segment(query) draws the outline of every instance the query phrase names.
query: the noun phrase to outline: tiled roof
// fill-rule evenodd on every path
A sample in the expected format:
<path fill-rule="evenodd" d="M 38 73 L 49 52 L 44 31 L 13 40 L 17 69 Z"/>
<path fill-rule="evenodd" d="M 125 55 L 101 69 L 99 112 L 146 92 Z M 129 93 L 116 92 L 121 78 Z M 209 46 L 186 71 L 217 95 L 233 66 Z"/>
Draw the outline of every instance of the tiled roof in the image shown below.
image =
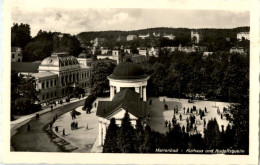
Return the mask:
<path fill-rule="evenodd" d="M 126 110 L 131 114 L 137 117 L 137 118 L 141 117 L 145 117 L 147 114 L 147 102 L 145 101 L 141 101 L 140 99 L 140 95 L 130 89 L 124 89 L 115 95 L 112 101 L 99 101 L 98 107 L 96 115 L 101 117 L 106 118 L 110 116 L 121 108 L 125 109 Z"/>
<path fill-rule="evenodd" d="M 40 65 L 41 63 L 24 62 L 12 62 L 11 65 L 11 71 L 21 72 L 34 73 L 38 73 L 39 64 Z"/>

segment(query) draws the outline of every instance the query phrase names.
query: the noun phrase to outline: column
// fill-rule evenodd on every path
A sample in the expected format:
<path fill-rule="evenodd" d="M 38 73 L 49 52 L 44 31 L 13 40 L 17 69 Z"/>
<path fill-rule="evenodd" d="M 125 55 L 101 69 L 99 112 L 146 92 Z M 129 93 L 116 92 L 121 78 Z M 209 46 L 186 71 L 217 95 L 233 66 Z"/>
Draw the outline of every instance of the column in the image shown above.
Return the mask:
<path fill-rule="evenodd" d="M 143 89 L 141 85 L 140 90 L 140 98 L 143 98 Z"/>
<path fill-rule="evenodd" d="M 102 130 L 102 124 L 99 120 L 99 136 L 98 134 L 99 138 L 99 144 L 100 146 L 103 145 L 102 141 L 103 143 Z"/>
<path fill-rule="evenodd" d="M 114 92 L 114 90 L 113 86 L 110 86 L 110 102 L 113 98 Z"/>
<path fill-rule="evenodd" d="M 146 94 L 146 86 L 144 86 L 143 89 L 143 101 L 147 101 Z"/>
<path fill-rule="evenodd" d="M 103 125 L 103 144 L 104 146 L 106 135 L 106 124 L 105 123 L 101 124 Z"/>
<path fill-rule="evenodd" d="M 135 87 L 135 92 L 140 93 L 139 88 L 140 87 Z"/>
<path fill-rule="evenodd" d="M 120 92 L 120 87 L 118 85 L 116 88 L 116 93 Z"/>

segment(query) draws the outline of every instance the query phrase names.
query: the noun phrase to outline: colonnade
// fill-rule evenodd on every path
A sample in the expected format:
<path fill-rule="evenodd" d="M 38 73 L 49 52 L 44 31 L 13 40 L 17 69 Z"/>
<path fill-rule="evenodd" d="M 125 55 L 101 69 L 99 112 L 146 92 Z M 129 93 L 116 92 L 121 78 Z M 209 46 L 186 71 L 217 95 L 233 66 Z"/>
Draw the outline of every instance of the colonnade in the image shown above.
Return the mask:
<path fill-rule="evenodd" d="M 135 92 L 139 93 L 140 94 L 140 98 L 144 99 L 143 100 L 143 101 L 147 101 L 146 92 L 146 86 L 138 86 L 140 87 L 135 87 Z M 120 86 L 116 86 L 110 85 L 110 101 L 113 99 L 115 94 L 119 92 L 120 92 Z"/>

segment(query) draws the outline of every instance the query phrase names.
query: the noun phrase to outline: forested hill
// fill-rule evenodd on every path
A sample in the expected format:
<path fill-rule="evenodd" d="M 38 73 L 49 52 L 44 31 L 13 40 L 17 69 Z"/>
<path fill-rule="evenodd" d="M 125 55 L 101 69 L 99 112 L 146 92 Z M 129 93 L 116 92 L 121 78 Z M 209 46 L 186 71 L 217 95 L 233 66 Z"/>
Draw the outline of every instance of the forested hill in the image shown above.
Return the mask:
<path fill-rule="evenodd" d="M 236 38 L 237 33 L 242 32 L 249 32 L 250 28 L 247 26 L 245 27 L 239 27 L 231 29 L 225 29 L 205 28 L 199 29 L 179 28 L 169 28 L 165 27 L 151 28 L 138 30 L 128 31 L 101 31 L 93 32 L 95 31 L 87 32 L 82 32 L 77 35 L 83 42 L 88 42 L 96 38 L 104 38 L 110 40 L 115 40 L 119 38 L 119 37 L 124 38 L 128 35 L 135 35 L 144 34 L 151 33 L 149 34 L 156 33 L 160 33 L 161 35 L 166 34 L 171 34 L 175 35 L 176 38 L 190 38 L 191 32 L 191 30 L 197 30 L 202 34 L 203 38 L 207 40 L 210 39 L 214 40 L 216 38 L 220 38 L 224 37 L 225 38 L 227 37 L 232 38 Z"/>

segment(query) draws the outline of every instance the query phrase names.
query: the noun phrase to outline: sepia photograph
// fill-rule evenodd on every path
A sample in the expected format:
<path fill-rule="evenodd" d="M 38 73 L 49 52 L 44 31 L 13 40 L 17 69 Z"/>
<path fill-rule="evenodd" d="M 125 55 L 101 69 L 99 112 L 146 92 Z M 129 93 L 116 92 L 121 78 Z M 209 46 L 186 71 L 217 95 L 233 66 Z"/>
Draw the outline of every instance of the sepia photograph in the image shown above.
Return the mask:
<path fill-rule="evenodd" d="M 6 118 L 8 122 L 9 144 L 8 154 L 30 153 L 38 155 L 64 153 L 68 157 L 73 153 L 77 155 L 87 152 L 89 157 L 96 154 L 101 157 L 127 155 L 130 160 L 132 155 L 145 156 L 149 159 L 159 156 L 175 159 L 180 156 L 184 159 L 194 156 L 207 156 L 207 160 L 211 158 L 220 156 L 233 159 L 248 158 L 252 155 L 258 156 L 254 149 L 258 147 L 258 121 L 258 111 L 259 95 L 259 79 L 255 83 L 256 89 L 252 85 L 252 79 L 259 76 L 259 66 L 253 66 L 253 56 L 259 64 L 259 53 L 252 55 L 252 45 L 256 40 L 252 32 L 252 11 L 248 8 L 229 9 L 157 8 L 155 3 L 154 7 L 134 7 L 111 5 L 107 7 L 93 7 L 92 3 L 88 6 L 82 1 L 76 1 L 75 5 L 66 1 L 56 1 L 66 3 L 63 8 L 62 3 L 44 3 L 39 1 L 33 2 L 29 0 L 14 0 L 9 3 L 9 37 L 5 45 L 9 44 L 10 49 L 6 50 L 9 61 L 4 61 L 9 67 L 9 86 L 8 90 L 9 96 L 2 97 L 9 107 Z M 254 126 L 256 134 L 251 133 L 252 124 L 256 125 Z M 252 100 L 253 93 L 257 93 L 258 97 Z M 252 76 L 252 67 L 256 68 Z M 167 163 L 174 164 L 174 159 Z"/>

